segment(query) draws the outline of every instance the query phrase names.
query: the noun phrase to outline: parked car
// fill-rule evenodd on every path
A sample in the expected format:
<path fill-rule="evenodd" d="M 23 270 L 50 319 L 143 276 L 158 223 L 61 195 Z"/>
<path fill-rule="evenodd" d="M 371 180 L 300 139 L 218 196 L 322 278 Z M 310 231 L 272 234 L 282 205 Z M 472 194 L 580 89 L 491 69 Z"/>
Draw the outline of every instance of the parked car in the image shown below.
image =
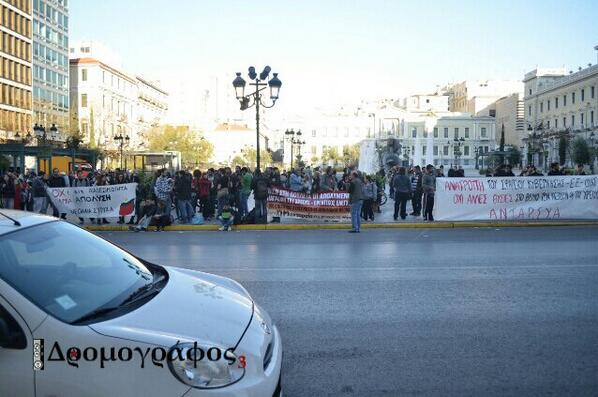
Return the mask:
<path fill-rule="evenodd" d="M 20 211 L 0 210 L 0 396 L 38 397 L 57 396 L 187 396 L 281 396 L 282 345 L 279 332 L 266 312 L 257 305 L 242 286 L 233 280 L 201 272 L 149 263 L 101 238 L 67 222 L 44 216 Z"/>

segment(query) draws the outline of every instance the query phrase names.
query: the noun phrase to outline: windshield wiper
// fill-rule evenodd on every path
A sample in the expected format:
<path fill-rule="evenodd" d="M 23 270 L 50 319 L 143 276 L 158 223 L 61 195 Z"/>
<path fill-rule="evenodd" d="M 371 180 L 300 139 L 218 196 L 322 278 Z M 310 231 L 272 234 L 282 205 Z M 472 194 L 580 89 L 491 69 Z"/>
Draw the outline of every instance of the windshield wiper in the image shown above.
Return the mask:
<path fill-rule="evenodd" d="M 159 276 L 154 279 L 154 281 L 141 287 L 128 296 L 125 300 L 121 302 L 121 306 L 126 305 L 139 300 L 144 299 L 157 293 L 161 290 L 155 287 L 166 278 L 163 276 Z"/>
<path fill-rule="evenodd" d="M 101 307 L 90 312 L 75 320 L 70 323 L 72 324 L 78 324 L 97 318 L 102 317 L 105 315 L 121 308 L 121 306 L 112 306 L 108 307 Z"/>

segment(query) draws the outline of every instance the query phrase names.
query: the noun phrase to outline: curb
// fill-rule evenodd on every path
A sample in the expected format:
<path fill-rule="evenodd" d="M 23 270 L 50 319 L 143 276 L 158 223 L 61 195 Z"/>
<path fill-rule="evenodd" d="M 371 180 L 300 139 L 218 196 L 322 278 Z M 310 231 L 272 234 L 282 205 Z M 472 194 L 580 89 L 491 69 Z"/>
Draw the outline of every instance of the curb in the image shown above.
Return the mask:
<path fill-rule="evenodd" d="M 526 221 L 520 222 L 514 221 L 510 222 L 506 221 L 502 222 L 487 222 L 483 221 L 475 222 L 468 221 L 452 222 L 419 223 L 392 223 L 362 224 L 362 229 L 414 229 L 423 228 L 427 229 L 436 228 L 477 228 L 500 227 L 548 227 L 571 226 L 598 226 L 598 221 Z M 275 224 L 255 225 L 238 225 L 233 227 L 233 230 L 325 230 L 347 230 L 351 228 L 350 223 L 324 224 Z M 166 227 L 165 231 L 218 231 L 219 225 L 175 225 Z M 128 226 L 113 225 L 107 226 L 97 225 L 88 225 L 83 227 L 89 231 L 97 231 L 101 232 L 114 231 L 114 232 L 129 231 Z M 150 227 L 149 230 L 155 230 L 155 227 Z"/>

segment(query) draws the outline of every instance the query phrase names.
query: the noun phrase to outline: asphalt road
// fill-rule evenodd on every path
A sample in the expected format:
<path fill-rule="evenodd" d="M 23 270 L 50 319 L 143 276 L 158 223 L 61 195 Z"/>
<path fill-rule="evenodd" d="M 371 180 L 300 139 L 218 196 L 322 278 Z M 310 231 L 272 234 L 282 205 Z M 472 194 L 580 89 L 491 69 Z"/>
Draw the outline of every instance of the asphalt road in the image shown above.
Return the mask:
<path fill-rule="evenodd" d="M 179 232 L 135 234 L 131 233 L 103 233 L 106 237 L 151 261 L 201 270 L 231 277 L 243 283 L 258 302 L 269 311 L 282 332 L 285 351 L 283 369 L 285 396 L 598 396 L 598 227 L 558 228 L 418 229 L 368 230 L 354 236 L 343 231 Z"/>

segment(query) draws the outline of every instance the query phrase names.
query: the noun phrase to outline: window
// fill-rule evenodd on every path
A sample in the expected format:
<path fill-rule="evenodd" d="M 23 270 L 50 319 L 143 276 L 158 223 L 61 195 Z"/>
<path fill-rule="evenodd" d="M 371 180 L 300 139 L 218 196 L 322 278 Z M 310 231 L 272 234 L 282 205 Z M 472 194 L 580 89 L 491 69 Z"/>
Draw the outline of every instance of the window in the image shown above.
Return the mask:
<path fill-rule="evenodd" d="M 595 88 L 593 85 L 591 88 L 590 94 L 591 92 L 591 97 L 592 99 L 595 98 Z"/>
<path fill-rule="evenodd" d="M 454 138 L 457 139 L 459 138 L 459 128 L 454 128 Z"/>
<path fill-rule="evenodd" d="M 557 128 L 558 128 L 558 119 L 555 118 L 554 123 L 554 127 Z"/>
<path fill-rule="evenodd" d="M 433 146 L 433 154 L 434 156 L 438 156 L 438 146 L 434 145 L 436 146 Z"/>
<path fill-rule="evenodd" d="M 86 108 L 87 106 L 87 94 L 82 94 L 81 97 L 81 107 Z"/>
<path fill-rule="evenodd" d="M 492 117 L 496 117 L 496 109 L 490 109 L 489 112 L 489 116 Z"/>
<path fill-rule="evenodd" d="M 575 100 L 576 96 L 575 97 L 575 93 L 574 91 L 571 95 L 571 100 L 572 104 L 575 104 Z"/>
<path fill-rule="evenodd" d="M 575 125 L 575 116 L 573 115 L 571 115 L 571 126 L 574 127 Z"/>
<path fill-rule="evenodd" d="M 106 72 L 104 71 L 102 71 L 102 83 L 106 83 Z"/>
<path fill-rule="evenodd" d="M 585 99 L 585 90 L 583 89 L 581 89 L 581 101 L 584 101 Z"/>
<path fill-rule="evenodd" d="M 562 122 L 563 120 L 563 128 L 566 128 L 567 124 L 566 119 L 566 117 L 563 117 Z"/>
<path fill-rule="evenodd" d="M 580 115 L 580 124 L 583 128 L 584 124 L 584 115 L 582 112 Z"/>
<path fill-rule="evenodd" d="M 548 120 L 547 123 L 547 129 L 550 129 L 550 120 Z"/>
<path fill-rule="evenodd" d="M 422 149 L 422 155 L 425 156 L 427 151 L 427 146 L 423 146 Z"/>
<path fill-rule="evenodd" d="M 448 138 L 449 136 L 449 132 L 448 128 L 444 128 L 444 138 Z"/>
<path fill-rule="evenodd" d="M 464 138 L 466 138 L 466 139 L 470 137 L 469 134 L 469 127 L 465 127 L 464 132 Z"/>
<path fill-rule="evenodd" d="M 486 138 L 487 136 L 486 129 L 487 128 L 483 127 L 481 129 L 481 136 L 482 138 Z"/>
<path fill-rule="evenodd" d="M 82 74 L 81 72 L 81 77 L 82 81 L 87 81 L 87 69 L 83 69 L 81 70 Z"/>
<path fill-rule="evenodd" d="M 312 156 L 315 156 L 317 152 L 317 146 L 313 146 L 312 144 L 311 148 L 311 152 Z"/>
<path fill-rule="evenodd" d="M 530 97 L 532 94 L 532 90 L 530 87 L 529 92 L 528 90 Z"/>
<path fill-rule="evenodd" d="M 412 138 L 416 138 L 417 136 L 417 129 L 415 128 L 413 128 L 412 133 Z"/>
<path fill-rule="evenodd" d="M 433 136 L 434 138 L 438 138 L 438 128 L 436 127 L 434 127 L 433 132 Z"/>
<path fill-rule="evenodd" d="M 593 127 L 594 123 L 594 111 L 591 111 L 590 114 L 590 123 Z"/>
<path fill-rule="evenodd" d="M 464 156 L 469 156 L 470 154 L 470 147 L 468 146 L 464 146 L 463 152 Z"/>
<path fill-rule="evenodd" d="M 563 95 L 563 107 L 567 106 L 567 95 Z"/>
<path fill-rule="evenodd" d="M 528 115 L 531 116 L 532 112 L 532 108 L 530 104 L 528 107 Z"/>
<path fill-rule="evenodd" d="M 540 113 L 543 113 L 543 107 L 544 109 L 543 105 L 543 102 L 540 102 Z"/>
<path fill-rule="evenodd" d="M 550 111 L 551 105 L 551 101 L 549 100 L 547 100 L 547 111 Z"/>
<path fill-rule="evenodd" d="M 312 137 L 316 137 L 316 130 L 312 130 Z"/>
<path fill-rule="evenodd" d="M 559 101 L 558 98 L 555 98 L 555 109 L 558 109 L 559 105 Z"/>
<path fill-rule="evenodd" d="M 449 154 L 449 146 L 444 146 L 443 149 L 443 155 L 448 156 Z"/>

